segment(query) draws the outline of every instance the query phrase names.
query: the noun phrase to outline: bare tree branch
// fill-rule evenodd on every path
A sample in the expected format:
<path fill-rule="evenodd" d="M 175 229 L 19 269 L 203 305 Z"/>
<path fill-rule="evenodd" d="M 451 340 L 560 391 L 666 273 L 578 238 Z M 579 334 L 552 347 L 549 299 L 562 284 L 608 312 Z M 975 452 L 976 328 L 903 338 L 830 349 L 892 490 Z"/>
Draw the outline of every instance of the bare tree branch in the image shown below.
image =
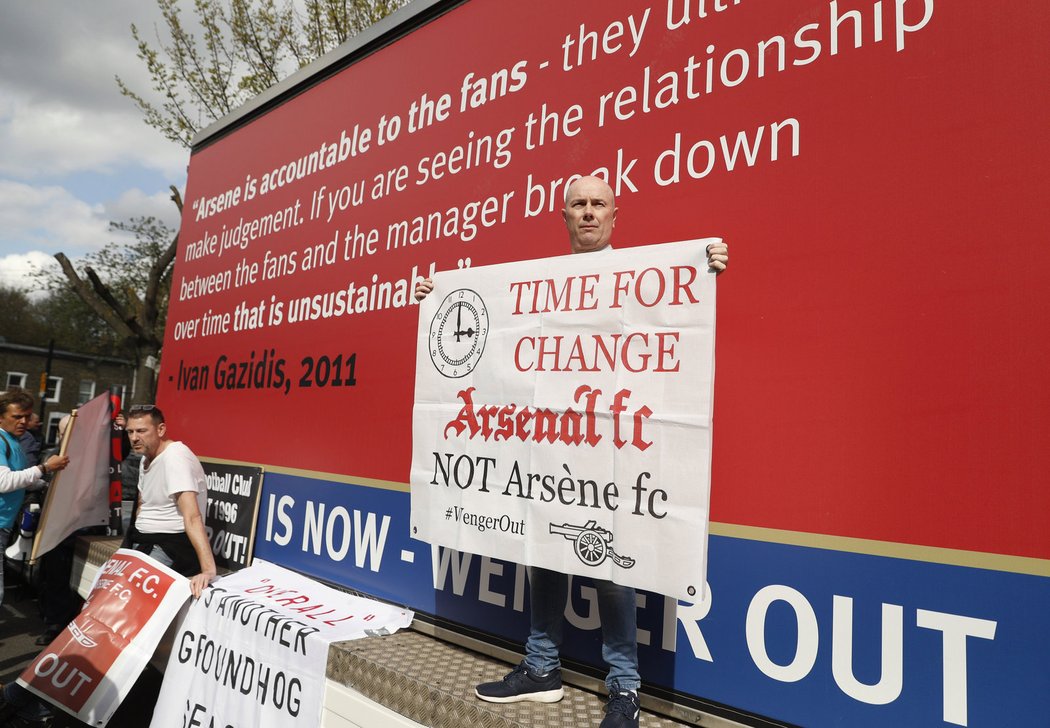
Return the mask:
<path fill-rule="evenodd" d="M 125 306 L 120 303 L 112 294 L 107 286 L 102 281 L 93 268 L 87 267 L 84 272 L 90 282 L 95 295 L 105 304 L 133 331 L 136 336 L 143 336 L 134 314 L 129 313 Z"/>
<path fill-rule="evenodd" d="M 135 334 L 125 321 L 112 309 L 95 296 L 92 289 L 79 275 L 65 254 L 58 253 L 54 256 L 59 263 L 65 276 L 74 292 L 87 305 L 120 335 L 128 339 L 134 338 Z"/>

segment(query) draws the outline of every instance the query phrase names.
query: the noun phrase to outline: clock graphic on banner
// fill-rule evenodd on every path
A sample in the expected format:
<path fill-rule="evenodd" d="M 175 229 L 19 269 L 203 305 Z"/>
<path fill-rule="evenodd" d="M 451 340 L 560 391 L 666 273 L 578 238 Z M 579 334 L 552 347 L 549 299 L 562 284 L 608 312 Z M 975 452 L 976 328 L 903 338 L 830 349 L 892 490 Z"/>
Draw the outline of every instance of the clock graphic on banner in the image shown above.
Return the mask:
<path fill-rule="evenodd" d="M 469 289 L 458 289 L 448 294 L 440 304 L 430 326 L 429 348 L 433 364 L 443 376 L 450 378 L 460 378 L 473 371 L 482 356 L 489 327 L 488 314 L 483 301 L 477 293 Z"/>

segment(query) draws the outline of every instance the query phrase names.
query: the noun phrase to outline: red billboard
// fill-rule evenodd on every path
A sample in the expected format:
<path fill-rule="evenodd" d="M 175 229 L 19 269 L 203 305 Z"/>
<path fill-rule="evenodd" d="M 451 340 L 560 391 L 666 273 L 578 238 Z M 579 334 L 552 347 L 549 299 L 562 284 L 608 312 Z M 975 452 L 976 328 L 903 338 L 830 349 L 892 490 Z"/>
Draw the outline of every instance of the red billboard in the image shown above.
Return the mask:
<path fill-rule="evenodd" d="M 1050 371 L 1050 248 L 1045 243 L 1048 182 L 1047 9 L 1039 4 L 872 0 L 698 0 L 504 3 L 476 0 L 427 6 L 444 12 L 399 37 L 396 22 L 359 58 L 298 79 L 281 95 L 199 143 L 192 156 L 161 376 L 161 399 L 174 434 L 204 456 L 283 469 L 321 480 L 408 490 L 417 311 L 410 294 L 416 280 L 432 272 L 568 253 L 560 211 L 565 185 L 576 173 L 603 175 L 617 193 L 617 248 L 717 235 L 729 244 L 733 264 L 719 279 L 711 509 L 712 533 L 884 555 L 906 545 L 906 558 L 985 565 L 984 556 L 1005 557 L 991 568 L 1046 577 L 1050 543 L 1046 536 Z"/>
<path fill-rule="evenodd" d="M 721 281 L 713 518 L 733 523 L 1047 558 L 1050 550 L 1035 523 L 1046 510 L 1046 423 L 1050 309 L 1040 301 L 1050 253 L 1041 243 L 1047 182 L 1042 71 L 1041 19 L 1024 3 L 996 7 L 992 33 L 986 5 L 907 2 L 660 3 L 466 4 L 193 154 L 165 351 L 161 396 L 173 399 L 176 429 L 204 454 L 406 483 L 415 317 L 409 294 L 413 279 L 430 271 L 565 253 L 560 197 L 570 174 L 604 172 L 617 192 L 619 247 L 718 234 L 732 245 L 734 269 Z"/>

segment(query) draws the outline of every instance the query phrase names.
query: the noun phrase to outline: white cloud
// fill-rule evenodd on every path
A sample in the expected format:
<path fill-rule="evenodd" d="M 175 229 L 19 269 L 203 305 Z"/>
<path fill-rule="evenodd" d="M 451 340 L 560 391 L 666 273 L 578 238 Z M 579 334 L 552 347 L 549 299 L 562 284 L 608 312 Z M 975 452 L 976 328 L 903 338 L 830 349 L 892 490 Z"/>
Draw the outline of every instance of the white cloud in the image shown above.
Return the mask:
<path fill-rule="evenodd" d="M 5 3 L 3 22 L 0 26 L 0 100 L 0 172 L 26 181 L 44 175 L 82 170 L 107 171 L 133 162 L 164 173 L 181 185 L 189 152 L 167 140 L 143 122 L 140 110 L 121 95 L 114 78 L 118 75 L 149 98 L 150 83 L 128 26 L 135 21 L 147 37 L 152 38 L 152 25 L 159 16 L 155 3 L 136 0 L 105 0 L 93 3 L 43 2 Z"/>
<path fill-rule="evenodd" d="M 14 261 L 49 259 L 54 253 L 62 252 L 74 259 L 96 250 L 109 242 L 131 239 L 128 234 L 110 229 L 110 221 L 124 221 L 133 217 L 154 216 L 174 230 L 179 224 L 178 211 L 167 194 L 148 195 L 137 189 L 127 190 L 113 203 L 89 205 L 60 186 L 34 186 L 0 179 L 0 250 L 37 251 L 9 255 L 5 258 Z"/>
<path fill-rule="evenodd" d="M 42 250 L 48 253 L 61 252 L 74 255 L 98 248 L 110 238 L 108 231 L 109 224 L 103 205 L 89 205 L 58 186 L 37 187 L 7 180 L 0 180 L 0 248 L 20 250 Z"/>
<path fill-rule="evenodd" d="M 135 217 L 154 217 L 160 220 L 173 230 L 178 228 L 180 222 L 178 209 L 171 199 L 170 191 L 161 192 L 149 195 L 136 188 L 127 190 L 115 202 L 105 204 L 105 212 L 108 220 L 117 221 L 123 221 Z"/>
<path fill-rule="evenodd" d="M 65 98 L 71 106 L 99 109 L 111 109 L 121 98 L 113 77 L 118 74 L 134 86 L 148 91 L 150 84 L 147 72 L 136 56 L 137 48 L 129 27 L 134 22 L 146 38 L 153 41 L 153 25 L 161 19 L 155 0 L 97 0 L 91 3 L 73 3 L 66 0 L 36 0 L 32 2 L 4 2 L 3 24 L 0 28 L 0 65 L 18 69 L 18 73 L 3 78 L 4 85 L 29 98 Z M 134 115 L 130 101 L 122 100 L 123 105 Z"/>
<path fill-rule="evenodd" d="M 156 131 L 146 126 L 138 116 L 117 111 L 111 112 L 73 107 L 60 100 L 31 101 L 23 97 L 8 96 L 0 108 L 0 148 L 5 151 L 0 157 L 0 174 L 22 180 L 46 179 L 77 172 L 112 173 L 125 166 L 138 165 L 164 174 L 177 184 L 183 180 L 188 159 L 188 151 L 161 138 Z"/>
<path fill-rule="evenodd" d="M 0 258 L 0 285 L 7 287 L 21 289 L 30 292 L 36 291 L 40 293 L 37 282 L 30 275 L 37 271 L 47 269 L 59 269 L 58 262 L 51 256 L 39 251 L 34 251 L 28 253 L 7 255 Z"/>
<path fill-rule="evenodd" d="M 188 152 L 146 125 L 134 103 L 120 95 L 114 76 L 119 75 L 148 97 L 151 86 L 128 27 L 135 21 L 149 38 L 158 12 L 154 3 L 131 0 L 106 0 L 95 3 L 5 3 L 4 21 L 0 26 L 0 150 L 0 174 L 28 181 L 77 171 L 109 172 L 133 163 L 159 172 L 178 185 L 183 181 Z"/>
<path fill-rule="evenodd" d="M 72 3 L 55 0 L 39 0 L 27 3 L 5 3 L 0 28 L 0 258 L 3 262 L 3 282 L 18 279 L 27 261 L 48 261 L 59 250 L 74 259 L 123 236 L 110 230 L 109 223 L 139 216 L 155 216 L 173 228 L 178 226 L 178 213 L 169 199 L 168 184 L 184 186 L 188 151 L 170 142 L 144 123 L 134 103 L 121 96 L 113 76 L 120 74 L 134 89 L 149 95 L 150 83 L 128 26 L 133 22 L 152 40 L 152 26 L 159 16 L 155 2 L 136 0 L 99 0 L 94 3 Z"/>

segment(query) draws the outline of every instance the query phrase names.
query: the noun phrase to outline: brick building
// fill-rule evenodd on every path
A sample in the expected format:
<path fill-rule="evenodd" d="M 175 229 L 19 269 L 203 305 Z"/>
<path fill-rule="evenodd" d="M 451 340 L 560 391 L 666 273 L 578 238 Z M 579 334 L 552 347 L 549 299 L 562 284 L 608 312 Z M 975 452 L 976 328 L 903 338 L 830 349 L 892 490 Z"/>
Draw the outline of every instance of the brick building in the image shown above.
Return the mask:
<path fill-rule="evenodd" d="M 124 402 L 133 395 L 135 386 L 135 366 L 132 361 L 114 357 L 86 354 L 56 349 L 51 353 L 51 366 L 44 397 L 43 423 L 46 444 L 52 444 L 56 438 L 58 420 L 73 409 L 114 386 L 118 386 Z M 42 375 L 46 372 L 49 348 L 5 342 L 0 338 L 0 381 L 5 388 L 18 387 L 26 389 L 37 400 L 35 411 L 40 412 L 39 394 Z"/>

